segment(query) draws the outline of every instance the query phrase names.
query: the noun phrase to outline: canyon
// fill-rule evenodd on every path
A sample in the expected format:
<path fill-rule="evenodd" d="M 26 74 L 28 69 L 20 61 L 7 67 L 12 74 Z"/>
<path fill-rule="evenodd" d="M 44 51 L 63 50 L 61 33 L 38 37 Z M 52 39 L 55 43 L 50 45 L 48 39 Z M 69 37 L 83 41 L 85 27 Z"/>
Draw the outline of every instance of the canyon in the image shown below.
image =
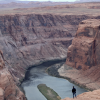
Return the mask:
<path fill-rule="evenodd" d="M 15 82 L 13 83 L 12 81 L 12 84 L 20 84 L 20 80 L 21 80 L 25 77 L 25 73 L 28 67 L 30 67 L 35 64 L 41 63 L 47 60 L 60 59 L 62 59 L 66 57 L 67 51 L 68 46 L 70 45 L 73 38 L 74 32 L 76 31 L 77 25 L 75 24 L 70 25 L 70 27 L 69 26 L 69 21 L 67 18 L 67 17 L 48 15 L 34 15 L 30 14 L 32 15 L 15 15 L 9 16 L 11 15 L 1 16 L 0 19 L 0 49 L 3 53 L 4 62 L 5 64 L 5 68 L 2 68 L 3 71 L 6 67 L 8 71 L 12 77 L 11 80 Z M 5 99 L 14 100 L 21 100 L 19 99 L 18 99 L 15 93 L 13 98 L 11 97 L 12 92 L 10 92 L 6 95 L 11 95 L 6 98 L 5 96 Z M 79 15 L 80 21 L 84 19 L 86 17 L 81 18 Z M 20 94 L 20 92 L 18 89 L 18 94 L 22 95 L 24 94 Z M 5 82 L 7 83 L 8 80 L 6 79 Z M 25 100 L 25 98 L 20 99 L 23 100 Z M 4 84 L 2 81 L 0 83 Z M 13 89 L 16 91 L 16 88 Z M 6 73 L 8 72 L 4 72 L 2 73 Z M 75 21 L 77 19 L 76 17 Z M 66 28 L 67 27 L 69 27 L 70 28 Z M 2 75 L 1 79 L 3 77 Z M 11 83 L 9 84 L 10 86 L 11 84 Z M 4 77 L 7 78 L 6 76 Z M 1 87 L 2 89 L 2 84 Z M 6 93 L 5 91 L 4 94 Z M 62 19 L 63 17 L 63 21 Z"/>
<path fill-rule="evenodd" d="M 17 85 L 19 85 L 24 77 L 26 72 L 28 68 L 46 61 L 51 60 L 59 59 L 63 59 L 67 57 L 66 63 L 69 65 L 74 67 L 83 72 L 87 75 L 87 73 L 93 71 L 94 69 L 98 71 L 99 67 L 98 66 L 94 67 L 92 66 L 96 65 L 94 64 L 99 65 L 99 44 L 96 46 L 99 41 L 96 36 L 95 38 L 96 33 L 99 29 L 99 21 L 100 17 L 98 9 L 94 9 L 94 13 L 96 10 L 97 12 L 93 14 L 92 10 L 87 8 L 81 8 L 88 6 L 85 4 L 75 4 L 77 5 L 47 7 L 33 8 L 21 8 L 10 10 L 5 10 L 4 12 L 0 10 L 0 51 L 1 49 L 0 57 L 1 55 L 0 62 L 0 77 L 2 81 L 0 81 L 0 91 L 1 95 L 0 96 L 1 100 L 26 100 L 25 96 L 24 95 L 20 90 Z M 93 76 L 97 78 L 93 81 L 94 83 L 96 79 L 100 77 L 98 76 L 99 72 L 97 72 L 97 76 Z M 77 8 L 78 10 L 80 6 L 80 12 L 82 13 L 77 14 Z M 84 56 L 84 62 L 81 61 L 82 56 Z M 92 19 L 96 21 L 89 20 L 85 21 L 82 21 L 87 19 Z M 96 24 L 96 28 L 98 25 L 98 29 L 96 29 L 94 24 Z M 89 9 L 85 12 L 84 11 L 85 9 Z M 73 48 L 77 48 L 74 51 Z M 92 24 L 94 26 L 91 26 L 91 22 Z M 90 6 L 94 4 L 89 3 L 91 4 Z M 98 35 L 97 33 L 98 37 L 99 38 L 99 33 Z M 68 50 L 68 55 L 67 52 L 67 48 Z M 86 13 L 91 12 L 88 14 Z M 91 79 L 91 76 L 87 76 L 90 77 Z M 47 12 L 45 10 L 46 8 Z M 75 11 L 72 10 L 75 9 Z M 83 12 L 81 12 L 82 9 Z M 62 11 L 67 11 L 65 12 Z M 79 53 L 80 55 L 77 54 Z"/>

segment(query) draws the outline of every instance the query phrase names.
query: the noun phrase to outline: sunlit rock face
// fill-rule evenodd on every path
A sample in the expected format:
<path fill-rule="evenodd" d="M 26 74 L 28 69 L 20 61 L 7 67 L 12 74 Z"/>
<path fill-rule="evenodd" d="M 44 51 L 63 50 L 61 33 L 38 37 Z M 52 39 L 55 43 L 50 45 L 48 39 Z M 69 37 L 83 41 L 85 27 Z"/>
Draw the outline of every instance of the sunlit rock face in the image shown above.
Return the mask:
<path fill-rule="evenodd" d="M 100 58 L 100 20 L 92 19 L 88 20 L 85 20 L 80 23 L 77 31 L 76 34 L 75 38 L 73 40 L 71 45 L 69 46 L 67 56 L 66 64 L 72 66 L 77 69 L 79 70 L 83 69 L 81 70 L 85 70 L 89 69 L 94 66 L 99 66 L 100 64 L 100 60 L 99 62 Z"/>

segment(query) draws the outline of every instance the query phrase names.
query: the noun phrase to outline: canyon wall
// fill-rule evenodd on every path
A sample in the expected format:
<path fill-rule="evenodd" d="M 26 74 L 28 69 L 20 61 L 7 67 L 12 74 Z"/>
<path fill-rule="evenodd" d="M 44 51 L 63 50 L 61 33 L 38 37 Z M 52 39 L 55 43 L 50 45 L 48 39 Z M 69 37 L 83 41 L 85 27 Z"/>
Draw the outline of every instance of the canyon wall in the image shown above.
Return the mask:
<path fill-rule="evenodd" d="M 5 62 L 6 65 L 11 72 L 14 76 L 15 80 L 17 80 L 17 82 L 19 82 L 18 80 L 22 79 L 24 76 L 27 68 L 37 63 L 42 62 L 46 60 L 59 59 L 66 58 L 67 51 L 67 47 L 70 45 L 74 35 L 77 29 L 79 22 L 80 22 L 85 19 L 90 18 L 90 17 L 83 15 L 75 16 L 77 15 L 68 15 L 64 16 L 47 14 L 45 15 L 34 14 L 31 14 L 27 15 L 15 15 L 9 16 L 11 15 L 0 16 L 0 48 L 3 52 L 4 57 L 6 61 Z"/>
<path fill-rule="evenodd" d="M 72 66 L 77 69 L 79 70 L 83 69 L 81 70 L 87 70 L 94 66 L 99 66 L 100 64 L 99 59 L 100 61 L 100 38 L 99 40 L 100 36 L 100 20 L 92 19 L 88 20 L 85 20 L 80 23 L 78 29 L 76 33 L 76 35 L 72 42 L 73 43 L 69 46 L 68 51 L 66 63 L 71 66 Z"/>
<path fill-rule="evenodd" d="M 4 57 L 2 51 L 0 51 L 0 100 L 26 100 L 25 96 L 24 95 L 17 86 L 15 81 L 14 80 L 14 79 L 10 72 L 9 73 L 9 69 L 5 66 L 4 59 Z"/>
<path fill-rule="evenodd" d="M 32 66 L 32 65 L 40 63 L 47 60 L 61 59 L 66 58 L 68 45 L 69 46 L 72 42 L 72 40 L 78 27 L 78 25 L 82 20 L 92 18 L 94 17 L 91 17 L 83 15 L 77 15 L 79 16 L 73 15 L 63 15 L 65 16 L 47 14 L 43 15 L 35 14 L 29 14 L 25 15 L 10 15 L 0 16 L 0 50 L 4 53 L 2 53 L 4 61 L 5 67 L 1 69 L 1 73 L 3 69 L 6 72 L 2 72 L 9 74 L 7 76 L 11 77 L 11 82 L 8 90 L 10 90 L 10 87 L 13 83 L 14 87 L 12 91 L 6 93 L 7 97 L 5 100 L 16 100 L 16 99 L 20 100 L 20 98 L 17 98 L 18 97 L 22 96 L 21 100 L 25 100 L 25 97 L 24 97 L 22 92 L 18 89 L 15 83 L 20 84 L 20 80 L 24 78 L 25 74 L 27 68 Z M 4 76 L 0 75 L 1 80 L 2 80 L 3 77 L 6 81 L 4 82 L 8 83 L 8 80 L 4 78 L 4 77 L 8 78 L 6 76 L 6 74 L 4 74 Z M 11 99 L 6 99 L 9 97 L 7 96 L 11 97 Z M 68 53 L 68 57 L 67 60 L 69 58 L 69 54 Z M 4 83 L 1 81 L 0 84 Z M 18 95 L 14 92 L 15 90 Z M 2 85 L 0 88 L 4 89 L 2 87 Z M 4 86 L 6 86 L 5 83 Z M 14 97 L 14 98 L 12 97 L 13 95 Z M 10 92 L 10 96 L 9 95 Z"/>
<path fill-rule="evenodd" d="M 100 19 L 88 19 L 83 21 L 79 24 L 78 29 L 74 38 L 72 41 L 72 43 L 68 48 L 66 63 L 66 64 L 63 65 L 58 71 L 60 75 L 70 80 L 70 81 L 75 83 L 81 86 L 91 90 L 99 89 L 100 87 Z"/>

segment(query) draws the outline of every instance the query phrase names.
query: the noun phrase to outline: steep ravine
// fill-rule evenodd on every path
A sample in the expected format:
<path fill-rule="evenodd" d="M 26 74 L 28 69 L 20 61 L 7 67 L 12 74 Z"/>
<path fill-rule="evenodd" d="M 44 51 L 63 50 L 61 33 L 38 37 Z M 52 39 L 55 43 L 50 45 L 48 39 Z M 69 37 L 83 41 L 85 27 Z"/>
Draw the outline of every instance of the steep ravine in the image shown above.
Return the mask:
<path fill-rule="evenodd" d="M 71 43 L 80 22 L 85 19 L 93 18 L 95 17 L 91 17 L 83 15 L 63 15 L 65 16 L 47 14 L 43 15 L 35 14 L 21 15 L 15 14 L 17 15 L 10 15 L 0 16 L 0 49 L 3 53 L 5 66 L 9 71 L 11 75 L 12 77 L 13 75 L 12 81 L 14 78 L 15 83 L 20 84 L 20 82 L 19 81 L 24 78 L 25 74 L 27 68 L 39 63 L 46 61 L 46 60 L 61 59 L 65 58 L 67 54 L 67 49 L 68 47 Z M 15 96 L 11 98 L 11 93 L 14 91 L 12 91 L 7 94 L 7 98 L 4 99 L 6 100 L 19 100 L 15 94 L 21 92 L 18 90 L 19 92 L 17 92 L 13 95 Z M 1 68 L 1 70 L 4 70 L 4 68 Z M 24 99 L 22 98 L 21 100 L 25 100 L 25 97 Z M 4 83 L 3 82 L 1 83 L 0 81 L 0 84 Z M 15 87 L 14 90 L 15 91 L 16 91 Z M 0 62 L 1 64 L 2 62 L 2 61 Z M 3 87 L 1 86 L 0 86 L 1 88 Z"/>
<path fill-rule="evenodd" d="M 25 73 L 27 68 L 35 64 L 46 60 L 57 59 L 61 59 L 66 57 L 67 51 L 67 47 L 70 45 L 74 35 L 77 29 L 79 22 L 90 17 L 83 15 L 75 16 L 77 15 L 68 15 L 64 16 L 47 14 L 48 15 L 31 14 L 29 15 L 11 15 L 0 16 L 0 47 L 3 52 L 4 57 L 8 63 L 5 62 L 7 66 L 9 66 L 10 69 L 17 80 L 19 80 L 24 77 Z"/>

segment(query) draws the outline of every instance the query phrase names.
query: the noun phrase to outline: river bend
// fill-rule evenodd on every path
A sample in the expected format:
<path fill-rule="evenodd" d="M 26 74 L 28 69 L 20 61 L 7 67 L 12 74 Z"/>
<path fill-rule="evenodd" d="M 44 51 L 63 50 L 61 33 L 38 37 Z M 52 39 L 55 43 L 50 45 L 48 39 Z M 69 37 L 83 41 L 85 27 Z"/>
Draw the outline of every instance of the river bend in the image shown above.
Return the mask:
<path fill-rule="evenodd" d="M 49 75 L 46 73 L 45 72 L 46 68 L 50 66 L 49 65 L 53 64 L 52 63 L 51 61 L 51 64 L 47 62 L 45 64 L 41 64 L 33 67 L 34 68 L 29 69 L 27 73 L 26 72 L 26 77 L 22 84 L 23 85 L 21 85 L 25 92 L 25 94 L 28 100 L 47 100 L 39 91 L 37 87 L 38 84 L 45 84 L 49 87 L 51 88 L 58 93 L 58 94 L 62 99 L 66 97 L 68 97 L 72 98 L 72 94 L 71 90 L 74 85 L 77 91 L 77 95 L 87 91 L 87 90 L 84 89 L 79 87 L 74 84 L 70 83 L 68 80 L 61 78 L 54 77 Z"/>

